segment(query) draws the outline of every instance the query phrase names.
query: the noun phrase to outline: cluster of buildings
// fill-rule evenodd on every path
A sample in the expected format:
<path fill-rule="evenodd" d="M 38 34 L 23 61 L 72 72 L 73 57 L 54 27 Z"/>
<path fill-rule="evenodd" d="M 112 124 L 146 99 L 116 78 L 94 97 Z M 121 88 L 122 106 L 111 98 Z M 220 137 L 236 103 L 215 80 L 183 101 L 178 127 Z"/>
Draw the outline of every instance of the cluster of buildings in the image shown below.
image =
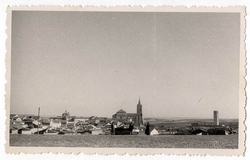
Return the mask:
<path fill-rule="evenodd" d="M 143 124 L 142 106 L 141 101 L 140 103 L 140 98 L 137 105 L 137 112 L 135 113 L 125 113 L 127 112 L 121 109 L 115 113 L 112 117 L 113 119 L 121 122 L 132 122 L 135 124 L 133 125 L 140 126 L 142 124 Z"/>
<path fill-rule="evenodd" d="M 47 117 L 31 115 L 24 115 L 10 114 L 10 133 L 15 134 L 92 134 L 97 135 L 104 134 L 102 135 L 117 134 L 123 134 L 123 130 L 130 134 L 135 133 L 133 134 L 138 134 L 139 130 L 143 126 L 142 107 L 139 99 L 137 106 L 137 113 L 127 113 L 122 109 L 115 113 L 111 118 L 90 116 L 92 117 L 81 117 L 71 116 L 69 112 L 65 111 L 61 116 L 51 116 Z"/>
<path fill-rule="evenodd" d="M 10 115 L 10 133 L 15 134 L 15 133 L 22 134 L 111 134 L 111 124 L 109 123 L 111 119 L 109 119 L 105 117 L 97 117 L 93 116 L 89 117 L 82 117 L 70 116 L 69 112 L 65 111 L 62 115 L 63 116 L 40 117 L 32 115 Z"/>
<path fill-rule="evenodd" d="M 238 134 L 238 128 L 231 128 L 227 126 L 228 127 L 210 127 L 212 126 L 206 127 L 195 127 L 186 126 L 182 127 L 175 127 L 167 129 L 160 129 L 156 127 L 153 127 L 151 131 L 150 130 L 150 135 L 225 135 L 234 134 Z"/>
<path fill-rule="evenodd" d="M 221 124 L 219 121 L 219 112 L 217 111 L 213 111 L 213 121 L 211 122 L 204 122 L 186 123 L 183 124 L 178 126 L 175 126 L 175 124 L 167 125 L 152 125 L 150 135 L 221 135 L 238 134 L 238 122 L 227 122 L 227 124 Z"/>
<path fill-rule="evenodd" d="M 161 126 L 159 125 L 149 124 L 149 122 L 144 122 L 143 117 L 142 110 L 142 106 L 140 98 L 136 107 L 137 113 L 128 113 L 121 109 L 114 114 L 111 118 L 90 116 L 92 117 L 83 117 L 71 116 L 69 112 L 65 111 L 61 116 L 55 116 L 43 117 L 32 115 L 22 115 L 10 114 L 10 133 L 15 134 L 78 134 L 108 135 L 129 134 L 135 134 L 162 135 L 170 135 L 189 134 L 198 135 L 233 134 L 237 134 L 237 130 L 238 124 L 233 128 L 223 125 L 219 123 L 219 112 L 214 110 L 213 115 L 213 123 L 192 123 L 187 126 L 179 126 L 175 123 L 171 127 L 165 124 Z"/>

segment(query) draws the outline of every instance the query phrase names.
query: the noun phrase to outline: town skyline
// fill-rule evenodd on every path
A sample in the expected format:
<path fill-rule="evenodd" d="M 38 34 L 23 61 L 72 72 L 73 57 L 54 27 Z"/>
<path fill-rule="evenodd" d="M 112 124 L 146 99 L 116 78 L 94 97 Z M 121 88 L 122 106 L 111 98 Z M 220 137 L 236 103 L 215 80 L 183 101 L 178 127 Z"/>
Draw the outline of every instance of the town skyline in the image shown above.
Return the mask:
<path fill-rule="evenodd" d="M 155 118 L 172 119 L 186 119 L 184 118 L 191 119 L 209 119 L 213 120 L 211 118 L 212 114 L 210 117 L 199 116 L 195 116 L 189 117 L 191 116 L 183 117 L 174 116 L 172 117 L 161 117 L 157 116 L 153 117 L 143 117 L 147 119 L 148 118 Z M 38 110 L 40 111 L 38 111 L 41 117 L 55 117 L 60 116 L 67 112 L 70 113 L 70 111 L 71 110 L 66 110 L 61 112 L 62 114 L 58 113 L 60 114 L 54 115 L 45 115 L 41 113 L 40 114 L 41 109 L 39 106 Z M 112 118 L 112 114 L 111 116 L 93 115 L 72 115 L 70 114 L 70 116 L 83 117 L 89 117 L 93 116 L 98 117 L 103 117 Z M 35 116 L 39 114 L 35 113 L 37 114 L 29 113 L 9 113 L 13 115 L 15 114 L 18 115 L 30 115 Z M 227 117 L 228 118 L 222 117 L 222 118 L 220 117 L 222 119 L 237 119 L 239 118 L 235 118 Z M 124 109 L 119 109 L 122 110 L 124 111 Z M 129 113 L 133 113 L 131 112 L 126 112 Z M 116 113 L 115 111 L 114 113 Z"/>
<path fill-rule="evenodd" d="M 134 113 L 140 95 L 144 117 L 194 117 L 202 115 L 210 118 L 213 110 L 219 110 L 221 118 L 239 118 L 239 73 L 240 33 L 240 15 L 236 13 L 176 13 L 96 12 L 63 12 L 13 11 L 12 15 L 11 74 L 11 88 L 10 113 L 37 113 L 37 109 L 40 107 L 44 115 L 56 115 L 66 110 L 73 115 L 100 115 L 108 118 L 121 109 L 129 113 Z"/>

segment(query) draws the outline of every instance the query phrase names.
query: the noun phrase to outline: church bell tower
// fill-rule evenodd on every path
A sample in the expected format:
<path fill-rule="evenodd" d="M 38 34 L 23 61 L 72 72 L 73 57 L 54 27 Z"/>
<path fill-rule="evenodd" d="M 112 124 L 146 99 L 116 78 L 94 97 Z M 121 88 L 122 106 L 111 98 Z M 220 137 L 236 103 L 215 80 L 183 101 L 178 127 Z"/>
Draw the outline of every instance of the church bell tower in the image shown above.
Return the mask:
<path fill-rule="evenodd" d="M 137 105 L 137 114 L 138 120 L 138 124 L 143 124 L 142 117 L 142 106 L 140 101 L 140 97 Z"/>

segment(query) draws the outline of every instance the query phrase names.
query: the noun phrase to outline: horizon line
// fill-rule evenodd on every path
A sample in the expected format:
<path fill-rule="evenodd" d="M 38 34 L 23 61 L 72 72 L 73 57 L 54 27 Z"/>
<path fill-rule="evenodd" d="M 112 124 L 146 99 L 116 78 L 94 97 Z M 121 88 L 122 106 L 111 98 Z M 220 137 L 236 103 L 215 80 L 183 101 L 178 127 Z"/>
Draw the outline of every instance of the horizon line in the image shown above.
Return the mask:
<path fill-rule="evenodd" d="M 176 117 L 171 116 L 170 118 L 170 116 L 162 117 L 163 116 L 157 117 L 153 116 L 151 117 L 147 116 L 143 118 L 146 119 L 150 118 L 155 119 L 209 119 L 213 120 L 213 117 L 180 117 L 176 116 Z M 98 117 L 103 117 L 112 118 L 112 115 L 111 117 L 107 116 L 94 116 L 96 115 L 86 116 L 81 115 L 79 116 L 72 115 L 70 116 L 81 117 L 89 117 L 93 116 Z M 46 117 L 51 117 L 55 116 L 57 117 L 62 115 L 41 115 L 39 116 Z M 13 114 L 20 115 L 31 115 L 38 116 L 35 114 L 26 114 L 10 113 L 9 115 Z M 240 118 L 227 117 L 229 118 L 225 117 L 221 117 L 220 119 L 238 119 Z"/>

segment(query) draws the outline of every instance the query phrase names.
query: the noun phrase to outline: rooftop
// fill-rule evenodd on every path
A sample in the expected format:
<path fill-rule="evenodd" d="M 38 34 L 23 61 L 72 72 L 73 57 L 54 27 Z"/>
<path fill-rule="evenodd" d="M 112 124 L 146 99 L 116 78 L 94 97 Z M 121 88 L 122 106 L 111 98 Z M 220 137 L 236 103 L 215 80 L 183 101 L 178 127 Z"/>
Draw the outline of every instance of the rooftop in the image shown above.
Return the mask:
<path fill-rule="evenodd" d="M 119 113 L 125 113 L 127 112 L 121 109 L 118 111 L 116 112 Z"/>

